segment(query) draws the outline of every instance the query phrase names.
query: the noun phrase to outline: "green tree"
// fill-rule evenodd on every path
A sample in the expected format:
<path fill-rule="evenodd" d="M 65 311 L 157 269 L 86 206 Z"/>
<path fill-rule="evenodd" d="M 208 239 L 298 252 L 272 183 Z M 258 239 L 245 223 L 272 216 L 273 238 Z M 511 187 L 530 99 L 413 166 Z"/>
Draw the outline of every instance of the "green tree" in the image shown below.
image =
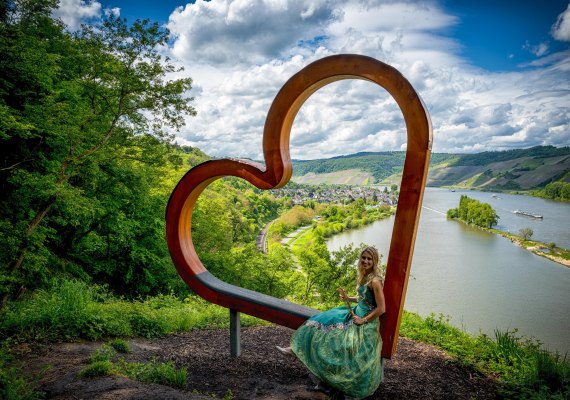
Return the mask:
<path fill-rule="evenodd" d="M 362 218 L 362 217 L 365 212 L 365 202 L 362 198 L 358 198 L 352 205 L 355 218 Z"/>
<path fill-rule="evenodd" d="M 560 182 L 553 182 L 548 184 L 541 190 L 535 192 L 536 195 L 543 197 L 560 200 L 564 200 L 566 201 L 570 200 L 570 183 L 564 182 L 558 181 Z"/>
<path fill-rule="evenodd" d="M 498 223 L 499 217 L 494 209 L 487 203 L 483 203 L 464 195 L 460 197 L 459 207 L 454 209 L 449 209 L 447 213 L 447 218 L 458 218 L 469 224 L 473 224 L 480 227 L 491 228 Z"/>
<path fill-rule="evenodd" d="M 191 86 L 191 79 L 170 79 L 168 75 L 177 70 L 171 62 L 160 55 L 158 48 L 166 43 L 169 33 L 154 22 L 138 21 L 129 26 L 124 19 L 109 17 L 98 28 L 88 27 L 73 35 L 66 33 L 63 26 L 48 16 L 56 2 L 15 1 L 7 11 L 1 27 L 0 57 L 3 73 L 0 83 L 1 197 L 0 232 L 6 247 L 1 257 L 2 263 L 0 290 L 7 295 L 23 285 L 35 286 L 48 272 L 48 265 L 72 246 L 92 232 L 108 230 L 107 240 L 113 241 L 113 229 L 124 231 L 131 229 L 113 219 L 119 209 L 126 218 L 133 218 L 126 210 L 134 204 L 110 204 L 112 199 L 101 200 L 104 188 L 112 187 L 114 182 L 122 182 L 136 192 L 136 183 L 150 174 L 137 174 L 125 171 L 145 165 L 162 165 L 172 158 L 170 129 L 179 129 L 184 123 L 184 116 L 195 114 L 187 93 Z M 127 257 L 146 258 L 142 253 L 127 252 Z M 153 261 L 147 258 L 145 266 Z"/>
<path fill-rule="evenodd" d="M 364 245 L 357 247 L 350 245 L 344 246 L 337 251 L 329 252 L 323 237 L 319 234 L 315 234 L 314 240 L 302 249 L 296 255 L 300 263 L 305 276 L 305 281 L 304 300 L 309 302 L 317 297 L 319 303 L 329 306 L 338 303 L 338 294 L 337 290 L 340 286 L 351 292 L 356 284 L 356 263 L 360 253 Z"/>
<path fill-rule="evenodd" d="M 554 182 L 547 185 L 546 186 L 544 190 L 547 197 L 554 199 L 561 197 L 561 192 L 563 187 L 563 183 L 561 182 Z"/>
<path fill-rule="evenodd" d="M 519 230 L 519 234 L 525 241 L 530 240 L 533 234 L 534 233 L 532 229 L 528 227 L 524 227 L 526 228 L 522 228 Z"/>
<path fill-rule="evenodd" d="M 560 197 L 565 200 L 570 200 L 570 183 L 564 183 L 562 188 L 561 189 L 560 193 Z"/>

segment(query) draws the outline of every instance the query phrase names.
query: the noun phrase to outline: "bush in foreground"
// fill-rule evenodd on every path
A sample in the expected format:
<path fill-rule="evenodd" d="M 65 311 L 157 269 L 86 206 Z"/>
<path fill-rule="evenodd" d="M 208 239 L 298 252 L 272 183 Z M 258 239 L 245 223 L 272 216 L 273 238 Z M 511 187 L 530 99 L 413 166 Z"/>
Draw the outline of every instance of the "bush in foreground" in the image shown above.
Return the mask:
<path fill-rule="evenodd" d="M 62 280 L 56 282 L 50 290 L 40 290 L 25 300 L 9 304 L 0 315 L 0 323 L 1 339 L 16 338 L 21 341 L 53 341 L 70 340 L 78 338 L 93 340 L 116 337 L 144 337 L 149 338 L 162 336 L 166 334 L 203 328 L 220 328 L 229 326 L 229 313 L 226 309 L 212 304 L 196 297 L 190 297 L 183 300 L 171 295 L 161 295 L 136 301 L 128 301 L 111 296 L 103 287 L 89 285 L 81 281 L 69 280 Z M 264 323 L 256 318 L 245 315 L 241 318 L 243 326 Z"/>

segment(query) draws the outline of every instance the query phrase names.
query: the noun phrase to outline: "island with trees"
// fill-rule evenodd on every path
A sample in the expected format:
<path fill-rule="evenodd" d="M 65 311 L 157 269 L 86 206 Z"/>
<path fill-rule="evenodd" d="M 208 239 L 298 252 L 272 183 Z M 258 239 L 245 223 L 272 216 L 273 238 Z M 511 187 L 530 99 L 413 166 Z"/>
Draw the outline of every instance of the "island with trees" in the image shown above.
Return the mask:
<path fill-rule="evenodd" d="M 499 217 L 494 209 L 487 203 L 482 203 L 465 195 L 461 195 L 458 208 L 449 209 L 446 216 L 451 219 L 456 219 L 470 225 L 476 226 L 490 232 L 498 234 L 510 240 L 514 243 L 536 254 L 566 266 L 570 268 L 570 251 L 559 247 L 554 243 L 547 244 L 542 242 L 530 240 L 533 234 L 532 229 L 527 227 L 520 229 L 518 235 L 493 228 L 498 223 Z"/>

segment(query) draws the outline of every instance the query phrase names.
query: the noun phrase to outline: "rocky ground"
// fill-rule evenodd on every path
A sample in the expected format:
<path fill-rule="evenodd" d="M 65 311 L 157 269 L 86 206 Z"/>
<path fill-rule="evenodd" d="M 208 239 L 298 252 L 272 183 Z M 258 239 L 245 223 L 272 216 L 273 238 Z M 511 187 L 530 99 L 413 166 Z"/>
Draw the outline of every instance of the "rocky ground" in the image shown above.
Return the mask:
<path fill-rule="evenodd" d="M 87 364 L 87 358 L 101 346 L 102 342 L 86 342 L 40 345 L 23 344 L 15 348 L 18 360 L 24 367 L 24 371 L 41 376 L 39 384 L 47 399 L 208 399 L 216 398 L 237 399 L 341 399 L 343 395 L 313 390 L 315 386 L 304 365 L 294 358 L 283 355 L 275 350 L 275 345 L 286 346 L 293 331 L 279 326 L 243 328 L 241 335 L 241 357 L 232 359 L 229 354 L 229 330 L 200 330 L 172 335 L 157 339 L 133 339 L 128 341 L 131 351 L 123 356 L 126 361 L 146 362 L 152 360 L 174 362 L 177 367 L 186 366 L 188 371 L 187 385 L 183 390 L 161 385 L 137 382 L 121 376 L 82 378 L 78 374 Z M 461 365 L 436 348 L 422 343 L 400 338 L 397 352 L 392 359 L 386 361 L 385 381 L 370 399 L 491 399 L 496 397 L 497 385 L 493 380 Z"/>

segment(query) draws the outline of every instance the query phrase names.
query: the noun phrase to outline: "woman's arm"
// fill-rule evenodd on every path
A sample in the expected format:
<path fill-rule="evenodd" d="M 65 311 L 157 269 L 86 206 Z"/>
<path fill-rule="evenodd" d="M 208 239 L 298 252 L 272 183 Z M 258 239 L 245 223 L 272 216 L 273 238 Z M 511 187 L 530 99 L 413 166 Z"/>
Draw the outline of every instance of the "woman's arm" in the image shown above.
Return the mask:
<path fill-rule="evenodd" d="M 358 297 L 356 296 L 348 296 L 347 297 L 346 292 L 342 291 L 339 290 L 339 293 L 341 300 L 346 301 L 354 302 L 358 302 Z"/>
<path fill-rule="evenodd" d="M 370 322 L 384 313 L 386 308 L 385 303 L 385 299 L 383 291 L 383 287 L 381 281 L 375 278 L 370 282 L 369 286 L 373 291 L 377 307 L 369 314 L 363 318 L 357 317 L 353 318 L 355 323 L 355 324 L 359 325 Z"/>

